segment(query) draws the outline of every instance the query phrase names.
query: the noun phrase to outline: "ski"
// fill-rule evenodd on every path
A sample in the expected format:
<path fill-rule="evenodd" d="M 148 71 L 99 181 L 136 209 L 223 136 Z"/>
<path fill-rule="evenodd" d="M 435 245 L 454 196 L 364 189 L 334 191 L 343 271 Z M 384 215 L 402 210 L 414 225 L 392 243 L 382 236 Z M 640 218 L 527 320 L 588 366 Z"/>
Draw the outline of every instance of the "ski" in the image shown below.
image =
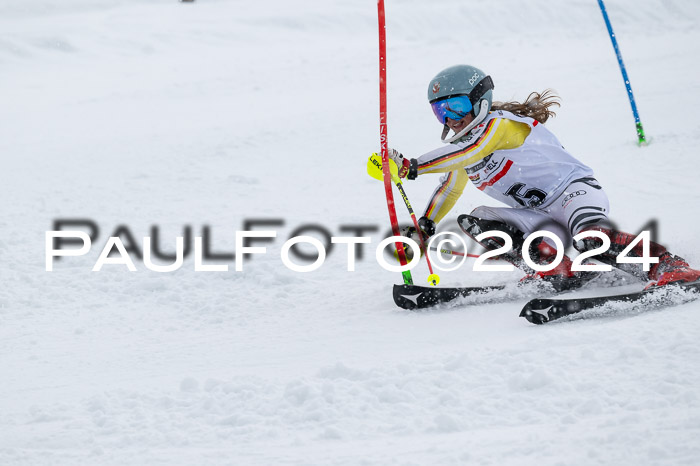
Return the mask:
<path fill-rule="evenodd" d="M 652 288 L 633 293 L 585 298 L 565 299 L 534 299 L 528 302 L 523 308 L 520 315 L 532 323 L 540 325 L 554 320 L 613 303 L 631 303 L 653 308 L 659 308 L 700 299 L 700 281 L 690 283 L 678 283 L 656 288 Z M 692 292 L 690 296 L 683 292 Z"/>
<path fill-rule="evenodd" d="M 465 287 L 455 287 L 451 288 L 443 287 L 430 287 L 402 284 L 404 285 L 394 285 L 393 292 L 393 297 L 396 305 L 404 309 L 410 310 L 421 309 L 433 306 L 440 303 L 445 303 L 460 297 L 465 297 L 477 294 L 487 293 L 492 291 L 503 290 L 506 286 L 487 286 Z"/>
<path fill-rule="evenodd" d="M 461 297 L 487 295 L 492 292 L 501 291 L 496 297 L 498 301 L 514 299 L 528 299 L 546 292 L 553 294 L 576 290 L 586 284 L 598 274 L 591 274 L 575 279 L 569 279 L 564 282 L 543 281 L 536 283 L 525 284 L 520 283 L 518 289 L 508 288 L 504 285 L 444 288 L 440 287 L 430 287 L 408 284 L 394 285 L 393 292 L 393 297 L 396 305 L 404 309 L 411 310 L 428 308 L 441 303 L 446 303 Z M 482 304 L 482 299 L 477 301 Z"/>

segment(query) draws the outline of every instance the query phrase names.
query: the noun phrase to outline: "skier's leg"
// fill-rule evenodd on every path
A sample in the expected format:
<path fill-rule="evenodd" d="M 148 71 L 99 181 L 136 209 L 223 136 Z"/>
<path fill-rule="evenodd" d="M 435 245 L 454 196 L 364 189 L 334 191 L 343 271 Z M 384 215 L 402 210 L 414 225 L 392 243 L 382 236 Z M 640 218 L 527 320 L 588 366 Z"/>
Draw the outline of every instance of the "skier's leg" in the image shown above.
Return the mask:
<path fill-rule="evenodd" d="M 650 280 L 659 286 L 676 281 L 694 281 L 700 279 L 700 271 L 692 269 L 684 259 L 668 252 L 664 246 L 650 241 L 650 255 L 660 259 L 658 264 L 654 264 L 647 273 L 643 270 L 641 264 L 619 264 L 616 258 L 635 240 L 636 236 L 610 228 L 608 222 L 609 204 L 607 196 L 594 179 L 571 183 L 563 195 L 548 207 L 547 211 L 555 220 L 566 224 L 572 237 L 582 232 L 596 230 L 604 233 L 611 239 L 611 248 L 596 257 L 596 259 L 620 269 L 644 281 Z M 579 252 L 589 251 L 602 246 L 602 241 L 596 238 L 586 238 L 573 244 Z M 640 243 L 628 254 L 633 257 L 642 257 L 642 244 Z"/>
<path fill-rule="evenodd" d="M 571 183 L 560 197 L 547 207 L 547 211 L 555 220 L 566 226 L 568 234 L 572 237 L 588 226 L 607 224 L 610 209 L 608 197 L 606 193 L 594 178 L 586 178 Z M 566 244 L 571 245 L 570 239 Z"/>
<path fill-rule="evenodd" d="M 544 230 L 553 233 L 561 239 L 567 244 L 565 239 L 568 235 L 565 228 L 554 220 L 548 213 L 528 208 L 516 208 L 480 206 L 473 210 L 470 215 L 480 219 L 500 222 L 509 226 L 522 233 L 523 239 L 529 234 L 539 230 Z M 547 239 L 552 247 L 556 244 Z"/>
<path fill-rule="evenodd" d="M 489 237 L 479 240 L 475 239 L 484 232 L 497 231 L 505 233 L 512 239 L 513 247 L 499 256 L 527 273 L 534 272 L 523 262 L 521 251 L 525 236 L 524 230 L 528 230 L 528 219 L 524 216 L 508 212 L 520 209 L 502 208 L 497 208 L 482 206 L 473 210 L 470 215 L 459 215 L 458 220 L 459 227 L 472 239 L 488 251 L 496 250 L 504 246 L 505 241 L 497 236 Z"/>
<path fill-rule="evenodd" d="M 559 265 L 552 270 L 545 272 L 538 272 L 529 267 L 524 261 L 522 248 L 527 235 L 535 231 L 542 230 L 550 231 L 558 236 L 565 234 L 565 229 L 545 213 L 533 209 L 501 208 L 483 206 L 477 208 L 469 215 L 463 215 L 458 218 L 459 225 L 466 234 L 476 241 L 477 236 L 484 232 L 494 230 L 503 232 L 509 235 L 513 242 L 513 248 L 500 256 L 528 274 L 525 279 L 545 279 L 553 284 L 557 288 L 561 289 L 577 285 L 573 282 L 580 282 L 571 270 L 571 260 L 565 255 Z M 556 245 L 547 238 L 538 238 L 530 244 L 528 253 L 531 259 L 538 264 L 549 264 L 556 256 L 557 252 Z M 494 250 L 503 246 L 503 240 L 497 237 L 490 237 L 477 242 L 488 250 Z"/>

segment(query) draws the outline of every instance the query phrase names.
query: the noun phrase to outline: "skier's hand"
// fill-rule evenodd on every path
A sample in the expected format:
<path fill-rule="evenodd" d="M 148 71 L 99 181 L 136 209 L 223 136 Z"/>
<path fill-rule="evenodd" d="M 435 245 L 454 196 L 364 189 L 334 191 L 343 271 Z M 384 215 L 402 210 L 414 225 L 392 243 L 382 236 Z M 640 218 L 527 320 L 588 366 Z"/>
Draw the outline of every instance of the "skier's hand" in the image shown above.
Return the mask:
<path fill-rule="evenodd" d="M 436 226 L 435 222 L 428 218 L 424 216 L 418 220 L 418 226 L 420 227 L 423 241 L 427 241 L 430 237 L 434 235 L 436 230 Z M 414 226 L 408 226 L 410 227 L 405 227 L 400 230 L 402 236 L 405 236 L 415 241 L 420 244 L 420 239 L 417 231 Z"/>
<path fill-rule="evenodd" d="M 399 178 L 405 178 L 409 171 L 410 167 L 410 163 L 409 159 L 405 158 L 400 152 L 392 148 L 388 148 L 388 154 L 389 158 L 393 160 L 398 168 L 398 174 Z"/>
<path fill-rule="evenodd" d="M 421 229 L 421 233 L 422 239 L 426 247 L 430 237 L 435 234 L 435 228 L 436 226 L 434 222 L 426 217 L 421 217 L 418 222 L 418 224 Z M 405 227 L 400 230 L 400 235 L 414 240 L 417 244 L 421 245 L 421 239 L 419 236 L 418 230 L 413 226 Z M 413 258 L 414 252 L 410 246 L 406 243 L 403 243 L 406 257 L 409 261 Z M 398 259 L 398 253 L 396 253 L 397 261 Z M 420 251 L 420 252 L 422 256 L 422 251 Z"/>

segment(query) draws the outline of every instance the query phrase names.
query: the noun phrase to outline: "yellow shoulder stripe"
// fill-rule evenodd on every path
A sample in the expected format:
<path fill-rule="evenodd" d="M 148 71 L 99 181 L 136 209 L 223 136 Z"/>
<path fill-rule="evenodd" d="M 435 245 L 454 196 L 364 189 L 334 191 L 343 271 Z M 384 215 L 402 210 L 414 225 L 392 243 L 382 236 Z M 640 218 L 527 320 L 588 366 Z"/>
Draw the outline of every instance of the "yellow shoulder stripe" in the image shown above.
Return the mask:
<path fill-rule="evenodd" d="M 449 172 L 474 164 L 497 150 L 506 150 L 521 147 L 530 132 L 530 126 L 524 123 L 502 118 L 495 118 L 487 123 L 487 127 L 478 139 L 468 146 L 456 152 L 448 154 L 424 164 L 418 166 L 418 174 Z"/>

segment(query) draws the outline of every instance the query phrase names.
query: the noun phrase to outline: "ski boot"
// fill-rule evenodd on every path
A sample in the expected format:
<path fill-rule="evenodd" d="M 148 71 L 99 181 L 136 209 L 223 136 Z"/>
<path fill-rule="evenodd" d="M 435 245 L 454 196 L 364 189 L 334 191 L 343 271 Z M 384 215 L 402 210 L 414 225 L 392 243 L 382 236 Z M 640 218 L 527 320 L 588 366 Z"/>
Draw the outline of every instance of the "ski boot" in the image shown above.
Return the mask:
<path fill-rule="evenodd" d="M 649 279 L 653 281 L 645 288 L 664 286 L 673 283 L 683 282 L 688 283 L 700 280 L 700 271 L 690 268 L 689 264 L 684 259 L 666 252 L 659 257 L 659 263 L 652 266 L 649 272 Z"/>
<path fill-rule="evenodd" d="M 665 247 L 655 242 L 649 242 L 649 254 L 653 257 L 659 257 L 659 262 L 652 265 L 648 272 L 644 271 L 639 264 L 618 263 L 617 258 L 636 238 L 637 236 L 598 226 L 587 229 L 600 231 L 606 234 L 612 242 L 609 250 L 595 257 L 596 259 L 620 269 L 644 281 L 651 281 L 646 287 L 663 286 L 673 283 L 682 282 L 693 282 L 700 279 L 700 271 L 690 268 L 689 264 L 682 258 L 674 255 L 667 251 Z M 598 238 L 587 238 L 574 244 L 576 249 L 581 252 L 600 247 L 602 243 Z M 643 246 L 640 241 L 629 253 L 629 257 L 643 257 Z"/>

